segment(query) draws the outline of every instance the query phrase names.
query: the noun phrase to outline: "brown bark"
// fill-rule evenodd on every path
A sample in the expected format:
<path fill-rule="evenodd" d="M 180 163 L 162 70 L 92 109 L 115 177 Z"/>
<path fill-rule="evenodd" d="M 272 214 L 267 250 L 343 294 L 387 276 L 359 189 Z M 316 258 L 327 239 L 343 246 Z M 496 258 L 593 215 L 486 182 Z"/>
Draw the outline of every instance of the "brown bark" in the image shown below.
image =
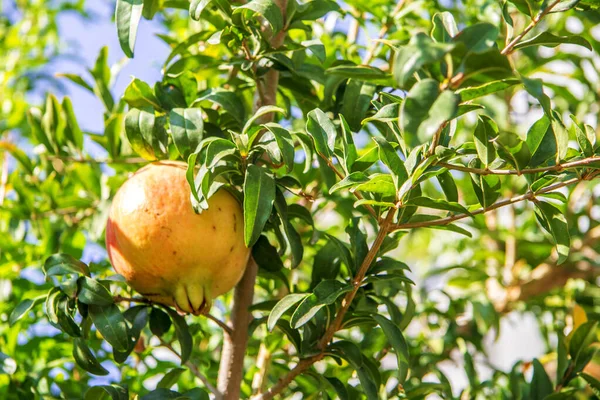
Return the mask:
<path fill-rule="evenodd" d="M 248 309 L 253 303 L 254 289 L 258 267 L 255 261 L 251 258 L 248 263 L 243 277 L 235 289 L 230 320 L 231 330 L 231 335 L 225 335 L 223 345 L 218 376 L 217 389 L 222 395 L 222 400 L 236 400 L 240 399 L 241 384 L 244 373 L 244 360 L 246 352 L 248 339 L 248 329 L 252 317 Z M 276 70 L 270 69 L 257 83 L 257 100 L 255 104 L 256 109 L 262 106 L 276 104 L 276 99 L 279 74 Z M 275 35 L 271 41 L 271 45 L 276 48 L 282 45 L 286 34 L 285 29 Z M 287 6 L 287 0 L 277 0 L 276 2 L 282 11 L 284 22 L 286 19 L 285 11 Z M 273 119 L 273 114 L 268 114 L 259 122 L 266 123 Z"/>

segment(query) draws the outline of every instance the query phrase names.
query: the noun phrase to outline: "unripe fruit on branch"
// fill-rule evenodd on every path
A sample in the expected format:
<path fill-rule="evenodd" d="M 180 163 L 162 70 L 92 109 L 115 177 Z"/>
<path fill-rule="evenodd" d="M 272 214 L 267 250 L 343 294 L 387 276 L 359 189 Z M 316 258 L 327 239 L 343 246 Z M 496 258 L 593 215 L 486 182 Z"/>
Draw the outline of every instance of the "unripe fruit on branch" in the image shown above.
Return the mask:
<path fill-rule="evenodd" d="M 244 245 L 242 208 L 236 198 L 223 189 L 216 192 L 208 201 L 209 208 L 200 214 L 194 212 L 190 199 L 191 192 L 186 179 L 186 163 L 164 161 L 153 163 L 141 169 L 128 179 L 118 191 L 112 203 L 106 230 L 106 245 L 109 257 L 116 271 L 125 277 L 130 286 L 147 298 L 158 303 L 175 306 L 181 311 L 198 315 L 209 311 L 213 298 L 226 292 L 235 286 L 243 274 L 251 251 Z"/>

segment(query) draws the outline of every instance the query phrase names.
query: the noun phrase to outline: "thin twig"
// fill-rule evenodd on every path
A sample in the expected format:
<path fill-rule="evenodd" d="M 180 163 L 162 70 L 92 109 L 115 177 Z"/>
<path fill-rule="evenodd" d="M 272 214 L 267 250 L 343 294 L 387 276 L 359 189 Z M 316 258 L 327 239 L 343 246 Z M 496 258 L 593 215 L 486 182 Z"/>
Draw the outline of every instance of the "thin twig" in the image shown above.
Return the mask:
<path fill-rule="evenodd" d="M 257 396 L 252 397 L 253 400 L 269 400 L 273 398 L 285 389 L 295 378 L 324 357 L 326 348 L 335 334 L 342 326 L 343 319 L 360 287 L 369 268 L 376 258 L 380 248 L 391 229 L 396 209 L 393 208 L 389 210 L 385 220 L 381 223 L 379 231 L 372 245 L 360 266 L 355 276 L 352 281 L 353 289 L 346 294 L 337 313 L 336 317 L 329 327 L 319 343 L 320 352 L 313 356 L 299 361 L 297 365 L 293 368 L 272 387 L 264 393 Z"/>
<path fill-rule="evenodd" d="M 491 205 L 491 206 L 480 208 L 470 213 L 457 214 L 452 216 L 436 220 L 399 224 L 392 226 L 392 231 L 416 228 L 448 225 L 453 222 L 473 216 L 486 213 L 499 208 L 526 200 L 533 200 L 538 195 L 550 192 L 584 180 L 591 180 L 596 174 L 591 174 L 590 176 L 573 178 L 563 182 L 561 182 L 551 185 L 536 192 L 529 192 L 523 195 L 518 196 L 500 201 Z"/>
<path fill-rule="evenodd" d="M 199 378 L 210 392 L 214 394 L 216 399 L 220 400 L 224 397 L 217 389 L 213 384 L 211 384 L 207 377 L 200 372 L 197 366 L 189 361 L 186 361 L 185 364 L 195 376 Z M 168 349 L 181 359 L 181 355 L 172 347 L 172 345 L 161 338 L 158 338 L 163 346 Z"/>
<path fill-rule="evenodd" d="M 326 163 L 329 168 L 333 171 L 340 180 L 342 180 L 345 178 L 343 173 L 336 168 L 332 161 L 328 158 L 319 153 L 321 157 Z M 370 215 L 374 217 L 376 220 L 380 220 L 375 210 L 371 205 L 367 204 L 361 204 L 366 208 Z M 351 193 L 359 200 L 363 200 L 364 196 L 358 191 L 356 190 Z"/>
<path fill-rule="evenodd" d="M 398 14 L 406 2 L 408 0 L 399 0 L 391 14 L 386 24 L 384 24 L 379 33 L 377 39 L 369 48 L 362 62 L 363 65 L 368 65 L 371 61 L 374 56 L 377 49 L 379 45 L 378 41 L 384 38 L 391 27 L 397 14 Z"/>
<path fill-rule="evenodd" d="M 465 166 L 441 162 L 435 164 L 448 169 L 477 174 L 478 175 L 515 175 L 532 174 L 551 171 L 561 171 L 567 169 L 587 166 L 596 162 L 600 163 L 600 156 L 594 156 L 583 159 L 569 162 L 552 166 L 515 170 L 493 169 L 484 169 L 467 167 Z"/>
<path fill-rule="evenodd" d="M 220 320 L 211 314 L 205 314 L 205 317 L 210 320 L 214 322 L 220 327 L 229 335 L 231 336 L 232 334 L 233 333 L 231 328 L 224 322 Z"/>
<path fill-rule="evenodd" d="M 155 304 L 152 300 L 142 297 L 126 297 L 118 295 L 113 297 L 114 301 L 117 302 L 142 303 L 143 304 Z M 228 335 L 232 335 L 232 331 L 230 327 L 222 321 L 217 318 L 211 314 L 201 314 L 208 319 L 214 322 L 225 331 Z"/>
<path fill-rule="evenodd" d="M 523 37 L 533 29 L 555 6 L 559 4 L 561 0 L 555 0 L 555 1 L 533 18 L 528 26 L 517 36 L 501 51 L 501 55 L 506 55 L 511 54 L 515 46 L 521 41 Z"/>

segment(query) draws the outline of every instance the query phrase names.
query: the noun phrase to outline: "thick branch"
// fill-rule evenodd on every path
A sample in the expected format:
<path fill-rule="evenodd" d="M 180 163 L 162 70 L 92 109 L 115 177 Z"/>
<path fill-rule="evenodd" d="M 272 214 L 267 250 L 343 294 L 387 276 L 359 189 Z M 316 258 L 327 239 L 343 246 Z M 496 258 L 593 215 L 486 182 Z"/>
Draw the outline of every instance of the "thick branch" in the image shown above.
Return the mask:
<path fill-rule="evenodd" d="M 436 163 L 436 165 L 452 170 L 454 170 L 482 175 L 515 175 L 532 174 L 553 171 L 561 171 L 567 169 L 589 166 L 591 164 L 596 163 L 600 163 L 600 156 L 593 156 L 583 159 L 550 166 L 517 170 L 493 169 L 486 169 L 466 167 L 465 166 L 441 162 Z"/>
<path fill-rule="evenodd" d="M 532 30 L 555 6 L 559 4 L 561 0 L 556 0 L 552 3 L 545 9 L 533 18 L 529 25 L 516 37 L 502 50 L 501 54 L 506 55 L 512 53 L 515 46 L 522 40 L 524 36 Z"/>
<path fill-rule="evenodd" d="M 243 378 L 244 366 L 244 360 L 248 338 L 248 328 L 251 321 L 251 314 L 248 308 L 251 306 L 254 294 L 254 288 L 258 267 L 251 257 L 241 280 L 235 288 L 231 314 L 231 325 L 232 335 L 224 337 L 218 376 L 217 388 L 224 395 L 223 400 L 238 400 L 240 397 L 240 385 Z"/>

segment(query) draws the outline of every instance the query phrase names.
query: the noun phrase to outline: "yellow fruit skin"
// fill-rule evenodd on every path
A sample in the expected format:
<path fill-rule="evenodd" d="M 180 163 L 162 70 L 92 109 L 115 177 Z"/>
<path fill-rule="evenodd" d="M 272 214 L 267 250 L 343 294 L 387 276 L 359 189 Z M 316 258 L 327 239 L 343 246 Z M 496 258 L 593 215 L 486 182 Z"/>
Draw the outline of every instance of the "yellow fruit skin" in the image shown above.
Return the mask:
<path fill-rule="evenodd" d="M 162 161 L 150 164 L 136 172 L 118 191 L 112 203 L 106 230 L 106 245 L 109 257 L 116 271 L 125 277 L 130 286 L 149 299 L 158 303 L 176 306 L 179 310 L 197 315 L 209 311 L 213 298 L 227 292 L 237 284 L 243 273 L 251 251 L 244 244 L 242 210 L 237 200 L 225 190 L 221 189 L 208 200 L 209 208 L 200 214 L 194 212 L 190 199 L 191 192 L 186 179 L 186 164 Z"/>

